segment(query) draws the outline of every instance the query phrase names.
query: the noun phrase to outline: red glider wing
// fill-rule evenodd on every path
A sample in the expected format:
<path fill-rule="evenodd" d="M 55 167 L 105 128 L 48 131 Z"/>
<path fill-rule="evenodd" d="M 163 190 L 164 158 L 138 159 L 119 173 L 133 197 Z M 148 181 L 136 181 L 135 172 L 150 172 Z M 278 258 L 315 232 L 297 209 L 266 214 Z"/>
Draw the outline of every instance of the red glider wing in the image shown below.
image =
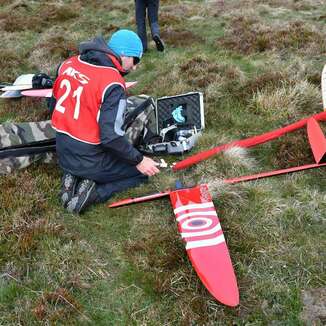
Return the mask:
<path fill-rule="evenodd" d="M 192 264 L 199 277 L 207 289 L 217 300 L 226 305 L 233 307 L 239 305 L 239 292 L 235 275 L 229 253 L 217 214 L 210 194 L 207 185 L 200 185 L 193 188 L 170 191 L 170 198 L 178 224 L 178 228 L 181 235 L 186 244 L 187 253 Z"/>
<path fill-rule="evenodd" d="M 285 134 L 304 127 L 306 126 L 308 120 L 311 118 L 315 119 L 317 121 L 326 121 L 326 111 L 325 111 L 306 118 L 305 118 L 294 123 L 286 126 L 263 134 L 248 138 L 236 141 L 221 145 L 205 151 L 200 152 L 187 158 L 183 160 L 178 162 L 172 167 L 173 171 L 180 170 L 187 168 L 202 161 L 207 159 L 220 152 L 230 148 L 236 146 L 247 148 L 262 144 L 277 138 Z"/>

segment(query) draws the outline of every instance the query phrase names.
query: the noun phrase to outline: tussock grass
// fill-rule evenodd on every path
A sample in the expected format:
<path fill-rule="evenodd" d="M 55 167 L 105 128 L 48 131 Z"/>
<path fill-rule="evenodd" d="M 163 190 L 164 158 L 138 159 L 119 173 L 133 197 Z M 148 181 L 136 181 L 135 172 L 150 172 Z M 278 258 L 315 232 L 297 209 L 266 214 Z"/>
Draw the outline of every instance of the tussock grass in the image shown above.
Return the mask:
<path fill-rule="evenodd" d="M 70 33 L 66 32 L 60 27 L 54 27 L 45 32 L 42 36 L 36 43 L 31 52 L 28 61 L 41 71 L 45 72 L 54 76 L 57 68 L 60 63 L 67 58 L 78 53 L 78 42 L 77 44 L 78 33 Z"/>
<path fill-rule="evenodd" d="M 206 57 L 200 56 L 196 56 L 191 59 L 180 66 L 180 71 L 185 77 L 188 83 L 193 87 L 197 89 L 204 89 L 213 84 L 217 82 L 224 83 L 229 83 L 237 81 L 238 83 L 243 77 L 241 71 L 236 67 L 229 65 L 224 64 L 220 64 L 216 61 Z"/>
<path fill-rule="evenodd" d="M 3 121 L 25 122 L 29 122 L 47 120 L 50 118 L 50 114 L 43 99 L 27 97 L 22 97 L 24 98 L 13 100 L 11 99 L 3 100 L 2 104 L 3 104 L 0 108 L 0 114 Z"/>
<path fill-rule="evenodd" d="M 28 30 L 39 33 L 54 23 L 61 23 L 79 16 L 79 8 L 76 4 L 72 5 L 52 4 L 41 4 L 35 8 L 27 2 L 18 2 L 11 5 L 7 13 L 1 13 L 0 18 L 3 29 L 7 32 L 16 32 Z M 29 20 L 25 18 L 29 16 Z"/>
<path fill-rule="evenodd" d="M 269 26 L 263 23 L 260 19 L 250 16 L 240 16 L 234 18 L 231 20 L 229 30 L 227 30 L 226 35 L 218 40 L 217 44 L 243 54 L 251 54 L 257 52 L 257 53 L 273 50 L 284 51 L 295 50 L 304 52 L 309 50 L 312 46 L 314 49 L 314 53 L 324 53 L 326 46 L 325 36 L 315 28 L 310 26 L 299 20 L 281 25 L 280 23 Z"/>
<path fill-rule="evenodd" d="M 177 23 L 181 21 L 185 22 L 184 21 L 186 17 L 190 19 L 194 16 L 200 15 L 201 13 L 204 9 L 202 5 L 193 3 L 192 4 L 185 2 L 181 1 L 183 2 L 173 2 L 172 5 L 164 5 L 164 11 L 162 8 L 161 13 L 161 14 L 159 18 L 160 19 L 160 23 L 163 26 L 170 22 L 164 17 L 168 17 L 172 14 L 175 18 Z"/>
<path fill-rule="evenodd" d="M 309 0 L 297 1 L 287 0 L 283 1 L 279 0 L 269 0 L 265 1 L 259 0 L 254 2 L 259 3 L 261 3 L 266 4 L 272 8 L 276 8 L 281 7 L 294 10 L 302 10 L 304 11 L 308 10 L 317 9 L 324 4 L 322 0 L 315 0 L 317 1 Z"/>
<path fill-rule="evenodd" d="M 308 164 L 314 162 L 313 157 L 306 134 L 306 130 L 299 130 L 294 133 L 287 135 L 274 142 L 273 146 L 275 146 L 275 154 L 271 161 L 272 165 L 280 166 L 282 168 L 289 166 L 293 166 L 301 164 Z"/>
<path fill-rule="evenodd" d="M 162 31 L 162 37 L 170 47 L 180 47 L 185 46 L 191 43 L 192 44 L 199 44 L 203 42 L 203 38 L 200 36 L 195 34 L 189 30 L 185 30 L 184 28 L 175 28 L 169 27 Z"/>
<path fill-rule="evenodd" d="M 12 71 L 18 66 L 22 64 L 23 60 L 19 55 L 14 52 L 7 49 L 1 49 L 0 51 L 0 55 L 2 58 L 6 58 L 6 60 L 1 60 L 0 67 L 2 71 L 1 76 L 2 80 L 5 81 L 9 81 L 11 80 L 13 76 Z"/>
<path fill-rule="evenodd" d="M 319 106 L 320 90 L 306 81 L 301 81 L 292 86 L 284 85 L 272 91 L 269 90 L 257 91 L 253 96 L 250 104 L 252 109 L 258 114 L 263 114 L 271 118 L 275 115 L 275 109 L 277 112 L 279 117 L 287 118 L 289 116 L 296 116 L 300 113 L 308 113 L 316 110 Z"/>

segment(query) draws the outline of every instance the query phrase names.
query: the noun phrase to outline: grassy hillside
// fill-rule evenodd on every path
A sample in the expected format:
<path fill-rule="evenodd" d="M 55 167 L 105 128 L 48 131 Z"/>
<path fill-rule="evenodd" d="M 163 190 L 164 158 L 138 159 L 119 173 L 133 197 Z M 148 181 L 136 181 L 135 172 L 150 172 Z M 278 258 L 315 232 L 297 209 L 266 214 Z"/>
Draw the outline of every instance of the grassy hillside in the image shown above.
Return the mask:
<path fill-rule="evenodd" d="M 79 217 L 65 212 L 59 202 L 60 172 L 56 164 L 38 164 L 0 178 L 0 325 L 31 325 L 35 324 L 86 325 L 284 325 L 322 324 L 326 321 L 325 248 L 326 185 L 325 168 L 236 185 L 221 185 L 221 179 L 286 167 L 312 163 L 313 159 L 304 129 L 250 150 L 236 150 L 218 155 L 187 170 L 176 173 L 163 171 L 146 185 L 115 196 L 112 200 L 141 195 L 165 189 L 179 179 L 186 183 L 209 183 L 234 265 L 240 290 L 240 305 L 234 309 L 228 308 L 215 301 L 199 281 L 188 260 L 183 243 L 178 234 L 169 200 L 150 202 L 119 209 L 108 209 L 105 204 L 95 206 Z M 164 54 L 155 51 L 153 42 L 136 72 L 126 78 L 130 81 L 139 80 L 138 86 L 132 90 L 133 95 L 143 93 L 157 97 L 192 91 L 203 91 L 205 103 L 206 129 L 193 153 L 227 142 L 263 133 L 293 122 L 322 110 L 320 75 L 326 60 L 326 4 L 324 0 L 247 0 L 199 1 L 161 0 L 160 21 L 162 35 L 167 47 Z M 12 82 L 19 74 L 43 71 L 53 76 L 57 66 L 63 59 L 76 53 L 78 43 L 99 34 L 107 37 L 120 26 L 135 29 L 134 0 L 91 1 L 77 0 L 50 1 L 0 0 L 0 24 L 2 32 L 2 45 L 0 49 L 0 81 Z M 49 118 L 44 99 L 0 100 L 0 121 L 35 121 Z M 183 157 L 169 157 L 170 163 Z"/>

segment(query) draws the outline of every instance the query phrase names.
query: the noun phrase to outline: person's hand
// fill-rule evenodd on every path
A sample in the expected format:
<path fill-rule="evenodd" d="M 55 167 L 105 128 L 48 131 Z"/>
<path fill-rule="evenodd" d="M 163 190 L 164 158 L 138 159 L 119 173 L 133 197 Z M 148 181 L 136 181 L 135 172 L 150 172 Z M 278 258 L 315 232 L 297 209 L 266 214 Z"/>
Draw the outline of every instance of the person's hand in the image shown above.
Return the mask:
<path fill-rule="evenodd" d="M 144 156 L 143 159 L 136 167 L 141 173 L 148 176 L 152 176 L 160 172 L 158 168 L 157 167 L 158 163 L 155 162 L 155 161 L 148 157 Z"/>

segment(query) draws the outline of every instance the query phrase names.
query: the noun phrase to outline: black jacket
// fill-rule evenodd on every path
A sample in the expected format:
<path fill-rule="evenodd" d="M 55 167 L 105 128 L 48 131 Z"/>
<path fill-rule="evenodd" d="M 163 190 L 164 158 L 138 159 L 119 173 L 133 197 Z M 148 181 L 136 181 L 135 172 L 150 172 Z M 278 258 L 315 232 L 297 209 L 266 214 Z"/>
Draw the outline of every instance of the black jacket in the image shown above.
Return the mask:
<path fill-rule="evenodd" d="M 117 130 L 114 126 L 123 124 L 121 120 L 121 113 L 124 109 L 126 105 L 126 97 L 124 89 L 118 85 L 113 85 L 107 89 L 100 110 L 99 124 L 101 145 L 93 145 L 78 141 L 65 134 L 57 132 L 56 139 L 56 147 L 60 166 L 64 171 L 69 172 L 75 175 L 87 178 L 91 175 L 96 175 L 104 172 L 114 175 L 116 172 L 121 175 L 121 169 L 117 166 L 121 161 L 122 165 L 128 164 L 134 166 L 141 162 L 143 155 L 129 143 L 125 136 L 123 130 Z M 107 54 L 113 54 L 107 47 L 106 43 L 102 37 L 98 37 L 91 41 L 81 43 L 79 49 L 81 60 L 94 65 L 117 68 Z M 125 73 L 122 69 L 118 69 L 123 76 Z"/>

